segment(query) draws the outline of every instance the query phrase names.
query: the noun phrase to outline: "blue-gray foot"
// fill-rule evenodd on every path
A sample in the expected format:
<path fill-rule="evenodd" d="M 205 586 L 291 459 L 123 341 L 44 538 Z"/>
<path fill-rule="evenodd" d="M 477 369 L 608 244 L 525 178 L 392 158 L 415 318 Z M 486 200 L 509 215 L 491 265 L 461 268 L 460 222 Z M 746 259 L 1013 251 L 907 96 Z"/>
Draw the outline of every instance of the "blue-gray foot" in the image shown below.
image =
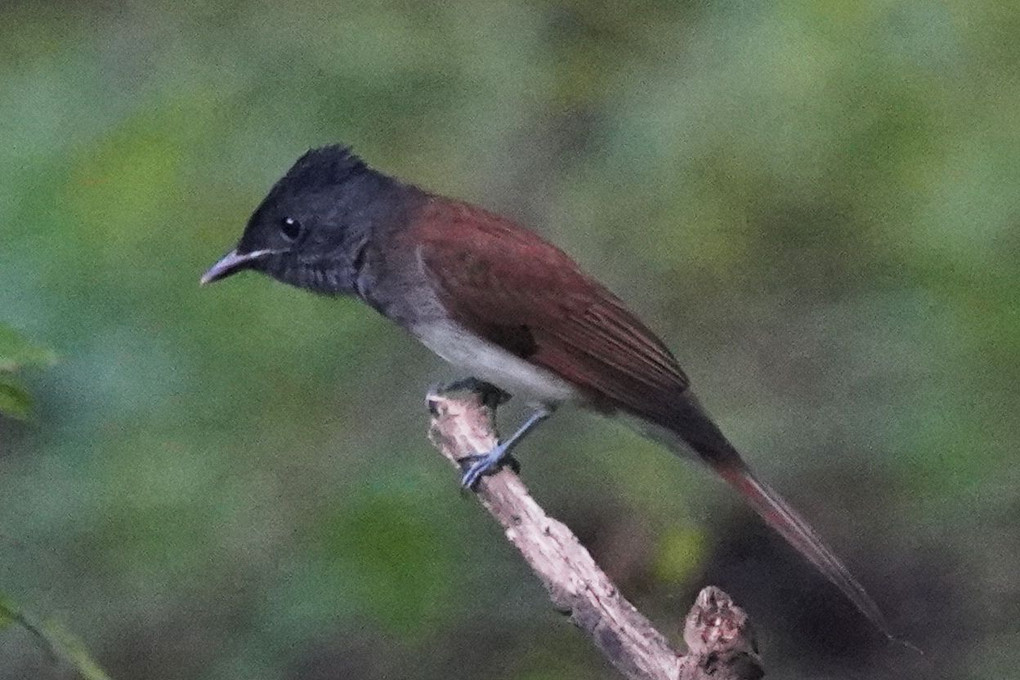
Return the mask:
<path fill-rule="evenodd" d="M 517 431 L 507 440 L 499 444 L 487 453 L 465 457 L 461 461 L 462 466 L 467 465 L 461 481 L 462 489 L 473 490 L 481 477 L 495 473 L 504 465 L 510 465 L 515 472 L 519 470 L 517 462 L 510 454 L 513 448 L 533 429 L 552 414 L 552 409 L 544 407 L 533 413 Z"/>

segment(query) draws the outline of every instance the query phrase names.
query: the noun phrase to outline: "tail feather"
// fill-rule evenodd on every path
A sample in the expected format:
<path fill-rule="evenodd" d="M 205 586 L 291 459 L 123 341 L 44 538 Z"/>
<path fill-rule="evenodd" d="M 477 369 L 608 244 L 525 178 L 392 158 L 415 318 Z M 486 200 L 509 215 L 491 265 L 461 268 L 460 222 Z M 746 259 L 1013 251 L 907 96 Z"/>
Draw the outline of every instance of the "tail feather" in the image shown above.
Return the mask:
<path fill-rule="evenodd" d="M 663 442 L 679 455 L 686 455 L 692 451 L 741 494 L 766 523 L 782 536 L 829 580 L 890 640 L 902 642 L 892 635 L 889 626 L 879 608 L 843 563 L 797 512 L 785 502 L 780 495 L 756 477 L 702 407 L 693 394 L 687 392 L 673 402 L 670 417 L 655 424 L 646 419 L 638 426 L 642 432 L 658 441 Z M 917 649 L 907 642 L 906 646 Z"/>
<path fill-rule="evenodd" d="M 895 639 L 885 618 L 876 604 L 842 562 L 797 512 L 792 509 L 780 495 L 759 479 L 740 461 L 710 462 L 716 472 L 741 494 L 766 523 L 781 535 L 805 558 L 845 594 L 863 615 L 867 618 L 890 640 Z"/>

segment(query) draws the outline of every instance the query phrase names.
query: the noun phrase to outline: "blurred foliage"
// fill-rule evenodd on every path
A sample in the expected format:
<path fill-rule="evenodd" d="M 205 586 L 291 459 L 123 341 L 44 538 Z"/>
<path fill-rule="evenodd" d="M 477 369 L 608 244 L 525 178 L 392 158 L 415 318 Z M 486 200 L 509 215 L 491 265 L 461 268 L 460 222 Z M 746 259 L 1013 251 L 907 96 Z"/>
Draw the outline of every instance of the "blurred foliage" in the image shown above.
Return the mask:
<path fill-rule="evenodd" d="M 5 628 L 14 622 L 15 622 L 16 610 L 0 592 L 0 629 Z"/>
<path fill-rule="evenodd" d="M 26 339 L 7 326 L 0 324 L 0 414 L 21 419 L 27 419 L 31 413 L 32 403 L 31 398 L 14 373 L 25 367 L 46 365 L 53 362 L 52 353 L 29 343 Z"/>
<path fill-rule="evenodd" d="M 1019 428 L 1020 220 L 1020 7 L 1011 2 L 548 2 L 127 1 L 122 3 L 6 2 L 0 16 L 0 318 L 62 357 L 52 369 L 17 373 L 38 402 L 34 424 L 0 419 L 0 583 L 30 610 L 68 623 L 116 678 L 614 678 L 581 638 L 550 611 L 544 594 L 424 439 L 423 390 L 451 373 L 402 333 L 354 302 L 318 298 L 249 275 L 200 291 L 198 275 L 230 246 L 270 183 L 310 146 L 344 140 L 380 169 L 511 215 L 557 242 L 628 301 L 675 348 L 703 400 L 747 456 L 842 552 L 903 634 L 932 655 L 927 677 L 1007 678 L 1020 662 Z M 769 672 L 777 677 L 904 677 L 907 663 L 700 469 L 676 463 L 617 424 L 563 410 L 521 450 L 525 477 L 542 503 L 573 526 L 643 610 L 673 632 L 701 584 L 717 583 L 746 606 L 759 627 Z M 11 628 L 0 639 L 0 678 L 60 678 L 66 672 Z"/>
<path fill-rule="evenodd" d="M 18 624 L 26 631 L 37 638 L 42 649 L 54 659 L 59 658 L 64 660 L 85 680 L 109 680 L 109 678 L 94 660 L 77 637 L 55 622 L 35 623 L 10 600 L 0 592 L 0 630 L 13 624 Z"/>
<path fill-rule="evenodd" d="M 15 380 L 14 373 L 20 369 L 33 366 L 44 366 L 54 362 L 54 354 L 48 350 L 35 346 L 11 328 L 0 323 L 0 415 L 24 420 L 30 416 L 32 404 L 30 394 Z M 35 624 L 7 597 L 0 591 L 0 630 L 17 623 L 41 641 L 47 652 L 65 659 L 87 680 L 109 680 L 106 675 L 77 638 L 56 623 Z"/>

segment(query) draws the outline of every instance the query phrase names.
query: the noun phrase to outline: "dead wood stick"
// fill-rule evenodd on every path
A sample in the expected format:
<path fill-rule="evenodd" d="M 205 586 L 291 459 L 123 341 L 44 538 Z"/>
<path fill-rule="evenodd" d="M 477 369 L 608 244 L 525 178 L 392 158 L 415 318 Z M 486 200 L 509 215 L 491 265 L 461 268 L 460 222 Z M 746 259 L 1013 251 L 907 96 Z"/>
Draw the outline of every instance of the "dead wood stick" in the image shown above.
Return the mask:
<path fill-rule="evenodd" d="M 702 590 L 686 619 L 683 635 L 689 651 L 681 655 L 622 595 L 566 526 L 547 516 L 515 473 L 506 468 L 479 481 L 476 497 L 503 528 L 509 541 L 516 547 L 545 586 L 556 609 L 565 614 L 590 637 L 609 662 L 630 680 L 755 680 L 763 675 L 748 617 L 723 591 L 711 586 Z M 430 438 L 444 456 L 459 468 L 459 459 L 487 451 L 496 445 L 495 410 L 505 395 L 490 385 L 472 380 L 428 394 L 427 401 L 432 416 Z"/>

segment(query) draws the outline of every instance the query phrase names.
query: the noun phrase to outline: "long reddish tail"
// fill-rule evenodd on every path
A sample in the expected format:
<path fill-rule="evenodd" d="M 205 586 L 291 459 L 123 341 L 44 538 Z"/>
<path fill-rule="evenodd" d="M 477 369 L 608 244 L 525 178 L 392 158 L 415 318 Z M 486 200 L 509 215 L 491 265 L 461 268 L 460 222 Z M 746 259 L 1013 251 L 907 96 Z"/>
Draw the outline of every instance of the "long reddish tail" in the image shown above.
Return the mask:
<path fill-rule="evenodd" d="M 890 640 L 895 640 L 883 615 L 876 604 L 842 562 L 797 512 L 793 510 L 779 494 L 758 479 L 741 460 L 730 460 L 710 463 L 717 473 L 741 494 L 761 517 L 824 575 L 843 592 L 848 599 Z"/>
<path fill-rule="evenodd" d="M 669 414 L 658 421 L 659 428 L 645 424 L 642 432 L 668 445 L 676 454 L 684 456 L 693 451 L 701 461 L 708 465 L 741 494 L 756 512 L 841 591 L 887 638 L 920 652 L 916 647 L 893 636 L 887 623 L 879 608 L 843 563 L 822 540 L 805 520 L 777 493 L 756 477 L 702 407 L 696 398 L 688 391 L 672 402 Z"/>

